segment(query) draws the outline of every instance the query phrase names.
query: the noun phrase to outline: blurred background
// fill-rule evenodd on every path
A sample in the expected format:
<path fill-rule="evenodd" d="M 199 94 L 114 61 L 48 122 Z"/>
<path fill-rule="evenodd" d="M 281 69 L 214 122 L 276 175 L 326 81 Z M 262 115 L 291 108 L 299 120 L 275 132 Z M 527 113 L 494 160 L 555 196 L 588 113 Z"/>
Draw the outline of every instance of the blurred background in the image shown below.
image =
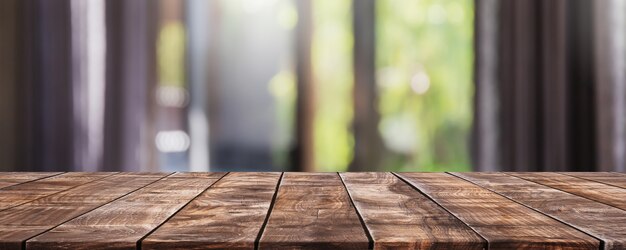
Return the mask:
<path fill-rule="evenodd" d="M 0 171 L 485 171 L 626 171 L 626 0 L 589 1 L 585 0 L 524 1 L 508 0 L 34 0 L 0 0 Z"/>

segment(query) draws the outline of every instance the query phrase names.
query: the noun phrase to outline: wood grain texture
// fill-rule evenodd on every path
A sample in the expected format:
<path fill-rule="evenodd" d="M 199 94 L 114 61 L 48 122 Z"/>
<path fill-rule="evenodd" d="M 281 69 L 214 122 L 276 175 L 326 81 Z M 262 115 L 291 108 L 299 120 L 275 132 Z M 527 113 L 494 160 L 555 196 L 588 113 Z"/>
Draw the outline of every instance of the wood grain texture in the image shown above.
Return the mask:
<path fill-rule="evenodd" d="M 396 176 L 391 173 L 275 173 L 159 173 L 67 173 L 51 176 L 27 173 L 0 173 L 0 178 L 7 186 L 0 188 L 0 223 L 0 249 L 136 249 L 252 249 L 256 248 L 321 249 L 411 248 L 416 249 L 596 249 L 602 246 L 607 249 L 626 249 L 626 210 L 618 207 L 625 198 L 622 192 L 626 189 L 619 186 L 626 175 L 619 173 L 452 173 L 403 173 Z"/>
<path fill-rule="evenodd" d="M 538 249 L 599 249 L 599 241 L 575 229 L 542 214 L 488 190 L 475 185 L 457 177 L 443 173 L 400 173 L 399 175 L 412 185 L 420 190 L 472 228 L 488 241 L 488 249 L 513 249 L 517 248 Z"/>
<path fill-rule="evenodd" d="M 337 173 L 285 173 L 267 224 L 260 239 L 259 248 L 272 248 L 324 249 L 368 249 L 369 241 L 362 225 L 346 191 Z"/>
<path fill-rule="evenodd" d="M 54 176 L 52 177 L 24 183 L 7 187 L 0 190 L 0 211 L 13 207 L 41 198 L 91 182 L 114 174 L 115 173 L 91 173 L 73 172 Z"/>
<path fill-rule="evenodd" d="M 71 220 L 26 242 L 26 247 L 30 249 L 91 249 L 98 248 L 121 249 L 134 249 L 140 239 L 159 226 L 191 200 L 202 192 L 225 174 L 222 173 L 176 173 L 142 188 L 130 194 Z"/>
<path fill-rule="evenodd" d="M 455 175 L 498 193 L 568 224 L 603 241 L 605 249 L 626 249 L 626 230 L 616 230 L 616 228 L 626 228 L 626 211 L 565 192 L 522 179 L 501 173 L 452 173 Z"/>
<path fill-rule="evenodd" d="M 279 181 L 281 173 L 230 173 L 219 181 L 179 212 L 166 223 L 141 242 L 141 249 L 254 249 L 255 241 L 261 229 L 269 209 Z"/>
<path fill-rule="evenodd" d="M 0 172 L 0 189 L 11 186 L 27 182 L 29 182 L 44 178 L 50 177 L 56 175 L 61 174 L 61 172 Z"/>
<path fill-rule="evenodd" d="M 155 174 L 143 173 L 124 173 L 112 175 L 78 187 L 60 192 L 0 212 L 0 249 L 20 249 L 23 242 L 60 224 L 84 213 L 96 208 L 159 179 L 165 176 L 165 174 L 153 173 Z"/>
<path fill-rule="evenodd" d="M 557 189 L 583 197 L 602 203 L 626 210 L 626 189 L 621 188 L 597 182 L 556 173 L 543 172 L 541 173 L 509 173 L 509 174 L 550 187 Z"/>
<path fill-rule="evenodd" d="M 486 247 L 486 242 L 471 229 L 432 201 L 392 174 L 388 173 L 364 172 L 360 173 L 340 173 L 345 185 L 364 221 L 374 241 L 374 249 L 398 248 L 407 249 L 482 249 Z"/>
<path fill-rule="evenodd" d="M 589 180 L 598 182 L 619 187 L 626 188 L 626 176 L 620 173 L 602 172 L 564 172 L 563 174 Z"/>

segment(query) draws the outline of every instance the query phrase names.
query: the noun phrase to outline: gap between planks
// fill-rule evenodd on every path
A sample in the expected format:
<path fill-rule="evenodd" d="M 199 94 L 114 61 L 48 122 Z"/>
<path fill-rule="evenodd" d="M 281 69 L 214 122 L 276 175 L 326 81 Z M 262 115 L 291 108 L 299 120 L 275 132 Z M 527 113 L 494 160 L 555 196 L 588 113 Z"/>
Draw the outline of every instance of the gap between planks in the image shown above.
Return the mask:
<path fill-rule="evenodd" d="M 194 200 L 204 193 L 222 179 L 229 174 L 231 172 L 227 172 L 207 187 L 201 192 L 200 192 L 191 199 L 188 201 L 181 207 L 158 225 L 152 229 L 142 237 L 136 242 L 136 248 L 137 250 L 141 250 L 141 245 L 142 241 L 171 219 L 173 217 L 186 207 Z M 176 173 L 171 173 L 173 174 L 167 175 L 169 176 L 174 174 Z"/>
<path fill-rule="evenodd" d="M 624 187 L 614 184 L 605 181 L 601 181 L 599 180 L 581 176 L 568 173 L 560 172 L 556 172 L 559 174 L 567 176 L 585 180 L 607 185 L 619 188 L 626 189 L 626 187 Z M 626 177 L 626 176 L 624 177 L 625 179 Z M 615 173 L 618 174 L 620 173 Z"/>
<path fill-rule="evenodd" d="M 459 218 L 445 207 L 438 202 L 429 195 L 427 194 L 417 187 L 413 185 L 406 180 L 395 172 L 391 172 L 394 176 L 418 192 L 425 197 L 432 201 L 457 220 L 470 229 L 484 241 L 486 245 L 485 244 L 485 249 L 489 249 L 489 241 L 472 227 L 464 221 Z"/>
<path fill-rule="evenodd" d="M 0 188 L 0 190 L 18 185 L 19 185 L 32 182 L 41 180 L 57 176 L 63 174 L 68 173 L 66 172 L 57 172 L 59 173 L 54 173 L 50 175 L 46 176 L 44 176 L 30 180 L 29 180 L 22 182 L 15 183 L 11 185 L 5 186 Z"/>
<path fill-rule="evenodd" d="M 338 175 L 345 190 L 348 195 L 349 200 L 355 211 L 359 219 L 364 231 L 365 232 L 368 239 L 368 249 L 373 249 L 374 247 L 374 241 L 372 236 L 360 212 L 354 202 L 352 195 L 347 187 L 343 178 L 339 172 L 337 172 L 337 176 Z"/>
<path fill-rule="evenodd" d="M 488 241 L 488 248 L 495 247 L 501 248 L 520 247 L 539 247 L 555 244 L 565 247 L 599 247 L 600 242 L 584 233 L 563 223 L 518 203 L 492 191 L 448 173 L 425 173 L 421 175 L 417 173 L 397 174 L 418 189 L 422 187 L 428 189 L 422 193 L 435 200 L 441 200 L 442 207 L 453 206 L 448 212 L 460 213 L 457 217 L 472 228 L 476 226 L 476 232 Z M 505 211 L 517 213 L 521 212 L 530 216 L 535 223 L 541 223 L 544 227 L 529 229 L 529 234 L 518 234 L 510 228 L 506 235 L 513 237 L 504 241 L 498 227 L 492 227 L 493 223 L 499 222 L 474 217 L 473 213 L 467 211 L 469 205 L 463 205 L 456 207 L 454 196 L 449 197 L 444 194 L 449 191 L 454 192 L 459 191 L 463 192 L 466 188 L 470 192 L 477 192 L 477 196 L 470 197 L 474 203 L 493 199 L 501 201 L 493 201 L 502 205 L 510 204 L 515 206 L 507 206 L 504 211 L 487 206 L 485 212 L 491 212 L 493 216 L 500 215 Z M 527 222 L 521 223 L 517 220 L 513 220 L 502 225 L 506 229 L 509 225 L 513 228 L 519 226 L 528 226 Z M 542 240 L 531 240 L 526 238 L 533 236 L 540 236 L 548 232 L 553 236 Z M 561 241 L 562 237 L 570 237 L 577 241 Z"/>
<path fill-rule="evenodd" d="M 528 177 L 519 176 L 515 174 L 513 174 L 506 172 L 501 172 L 507 175 L 517 177 L 522 179 L 528 181 L 542 185 L 546 187 L 558 190 L 574 195 L 581 197 L 603 204 L 619 209 L 626 211 L 626 209 L 619 206 L 606 201 L 600 200 L 594 197 L 589 197 L 589 196 L 578 193 L 572 192 L 572 191 L 556 187 L 551 187 L 553 186 L 534 180 L 533 180 Z M 616 187 L 603 183 L 592 181 L 591 182 L 617 189 L 622 190 L 622 188 Z M 583 179 L 567 175 L 562 175 L 564 176 L 578 179 L 587 181 L 591 181 L 589 180 Z M 550 173 L 556 173 L 554 172 L 547 172 Z"/>
<path fill-rule="evenodd" d="M 46 198 L 54 195 L 60 193 L 70 190 L 72 190 L 82 186 L 87 185 L 93 182 L 101 180 L 120 173 L 121 172 L 110 172 L 110 174 L 97 178 L 78 185 L 72 186 L 68 188 L 59 190 L 46 195 L 41 196 L 34 199 L 22 202 L 23 203 L 15 204 L 11 205 L 11 206 L 0 209 L 0 212 L 20 206 L 26 204 Z M 20 183 L 19 185 L 32 183 L 36 181 L 39 181 L 55 177 L 66 177 L 61 175 L 75 173 L 77 172 L 65 172 L 60 174 L 39 179 L 28 182 Z M 10 187 L 14 187 L 18 185 L 14 185 Z"/>
<path fill-rule="evenodd" d="M 268 222 L 276 200 L 278 193 L 278 191 L 282 182 L 283 177 L 285 172 L 281 172 L 281 177 L 280 175 L 279 180 L 276 185 L 274 193 L 271 200 L 270 205 L 266 214 L 266 216 L 257 236 L 255 239 L 254 244 L 254 249 L 257 250 L 259 249 L 260 241 L 262 237 L 262 235 Z"/>
<path fill-rule="evenodd" d="M 112 202 L 114 202 L 127 196 L 143 188 L 161 180 L 172 175 L 176 173 L 177 172 L 172 172 L 155 180 L 137 188 L 129 192 L 110 201 L 97 206 L 82 213 L 66 220 L 38 234 L 32 236 L 22 242 L 22 249 L 26 249 L 26 243 L 31 239 L 48 232 L 72 220 L 90 212 L 108 204 Z M 117 175 L 115 174 L 114 174 L 98 180 L 100 180 L 105 179 Z"/>
<path fill-rule="evenodd" d="M 604 249 L 605 244 L 604 240 L 601 239 L 579 228 L 556 217 L 539 210 L 520 202 L 513 199 L 496 191 L 473 182 L 469 180 L 450 172 L 446 172 L 446 173 L 477 186 L 490 191 L 507 199 L 526 207 L 539 213 L 547 217 L 551 218 L 560 223 L 579 231 L 599 241 L 600 243 L 600 249 Z M 563 190 L 553 188 L 539 183 L 535 183 L 553 189 L 561 191 Z M 523 180 L 533 182 L 516 176 L 506 175 Z M 580 198 L 588 199 L 584 197 Z M 592 200 L 590 201 L 597 202 Z"/>

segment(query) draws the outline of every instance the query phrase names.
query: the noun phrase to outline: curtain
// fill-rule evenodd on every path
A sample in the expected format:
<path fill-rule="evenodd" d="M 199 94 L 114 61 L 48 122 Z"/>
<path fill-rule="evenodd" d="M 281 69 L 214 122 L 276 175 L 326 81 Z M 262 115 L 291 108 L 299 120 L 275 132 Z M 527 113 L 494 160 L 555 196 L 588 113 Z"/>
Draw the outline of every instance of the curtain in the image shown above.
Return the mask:
<path fill-rule="evenodd" d="M 0 1 L 0 34 L 2 34 L 2 39 L 0 39 L 0 120 L 0 152 L 0 170 L 11 170 L 17 163 L 18 159 L 16 146 L 19 139 L 16 135 L 18 130 L 18 125 L 14 122 L 5 122 L 8 121 L 16 121 L 19 114 L 16 109 L 17 97 L 17 85 L 11 84 L 17 80 L 17 70 L 16 63 L 18 59 L 17 51 L 15 47 L 18 43 L 18 23 L 16 9 L 19 0 L 8 0 L 4 1 Z"/>
<path fill-rule="evenodd" d="M 107 51 L 105 80 L 107 84 L 105 92 L 104 132 L 105 136 L 104 140 L 102 169 L 110 171 L 157 171 L 160 167 L 156 164 L 154 147 L 150 146 L 154 140 L 156 132 L 151 122 L 154 118 L 154 90 L 156 82 L 155 47 L 157 3 L 149 0 L 128 1 L 124 0 L 106 0 L 106 35 Z"/>
<path fill-rule="evenodd" d="M 475 115 L 473 131 L 473 164 L 475 169 L 485 171 L 624 171 L 625 139 L 625 85 L 624 18 L 626 11 L 623 1 L 571 1 L 559 0 L 551 1 L 477 0 L 475 20 Z"/>
<path fill-rule="evenodd" d="M 152 147 L 144 146 L 153 141 L 153 130 L 150 126 L 152 97 L 151 86 L 155 83 L 153 25 L 154 19 L 151 1 L 145 0 L 132 1 L 106 0 L 85 1 L 79 0 L 9 0 L 0 2 L 0 32 L 2 36 L 0 47 L 0 117 L 1 121 L 0 132 L 0 171 L 119 171 L 158 170 Z"/>

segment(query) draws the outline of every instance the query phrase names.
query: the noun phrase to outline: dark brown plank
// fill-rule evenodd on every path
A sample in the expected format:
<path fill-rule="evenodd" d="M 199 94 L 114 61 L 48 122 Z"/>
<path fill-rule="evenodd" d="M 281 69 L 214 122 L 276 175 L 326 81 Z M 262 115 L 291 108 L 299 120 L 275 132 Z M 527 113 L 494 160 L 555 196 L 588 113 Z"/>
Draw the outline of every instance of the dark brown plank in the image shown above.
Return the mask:
<path fill-rule="evenodd" d="M 284 174 L 269 220 L 264 230 L 259 244 L 259 248 L 320 248 L 331 249 L 335 248 L 354 249 L 368 249 L 369 241 L 363 227 L 344 187 L 337 173 L 289 173 Z"/>
<path fill-rule="evenodd" d="M 71 189 L 60 192 L 0 212 L 0 249 L 9 248 L 13 248 L 17 249 L 21 248 L 23 242 L 60 224 L 84 213 L 96 208 L 159 179 L 167 175 L 160 173 L 124 173 L 114 175 Z"/>
<path fill-rule="evenodd" d="M 117 200 L 107 204 L 71 220 L 26 242 L 26 247 L 32 249 L 86 249 L 107 248 L 130 249 L 135 247 L 140 239 L 164 222 L 192 199 L 202 192 L 225 174 L 222 173 L 176 173 L 151 184 Z"/>
<path fill-rule="evenodd" d="M 593 236 L 602 240 L 605 244 L 605 249 L 626 249 L 626 230 L 615 230 L 618 228 L 626 228 L 626 211 L 565 192 L 512 176 L 501 173 L 453 173 L 456 175 L 467 180 L 496 192 L 509 198 L 553 217 Z"/>
<path fill-rule="evenodd" d="M 61 174 L 61 172 L 0 172 L 0 189 L 11 186 L 27 182 L 29 182 L 44 178 L 49 177 L 56 175 Z"/>
<path fill-rule="evenodd" d="M 344 173 L 340 174 L 350 195 L 362 217 L 374 241 L 374 248 L 379 249 L 396 248 L 409 249 L 484 249 L 487 243 L 470 228 L 432 201 L 395 176 L 390 173 L 356 172 L 354 173 Z"/>
<path fill-rule="evenodd" d="M 534 173 L 509 173 L 509 174 L 531 181 L 557 189 L 583 197 L 602 203 L 626 210 L 626 189 L 608 185 L 602 183 L 556 173 L 543 172 L 541 173 L 536 172 Z"/>
<path fill-rule="evenodd" d="M 622 174 L 618 173 L 604 172 L 568 172 L 560 174 L 565 174 L 571 176 L 598 182 L 619 187 L 626 188 L 626 176 Z"/>
<path fill-rule="evenodd" d="M 33 181 L 7 187 L 0 190 L 0 211 L 13 207 L 41 198 L 66 190 L 112 175 L 113 173 L 94 173 L 70 172 L 48 178 Z"/>
<path fill-rule="evenodd" d="M 279 181 L 281 173 L 230 173 L 215 184 L 155 231 L 141 242 L 142 249 L 254 249 L 255 241 L 260 231 L 269 209 Z"/>
<path fill-rule="evenodd" d="M 511 200 L 459 178 L 445 173 L 401 173 L 399 175 L 471 227 L 487 240 L 490 249 L 513 249 L 518 248 L 541 249 L 599 249 L 599 241 L 575 229 Z"/>

